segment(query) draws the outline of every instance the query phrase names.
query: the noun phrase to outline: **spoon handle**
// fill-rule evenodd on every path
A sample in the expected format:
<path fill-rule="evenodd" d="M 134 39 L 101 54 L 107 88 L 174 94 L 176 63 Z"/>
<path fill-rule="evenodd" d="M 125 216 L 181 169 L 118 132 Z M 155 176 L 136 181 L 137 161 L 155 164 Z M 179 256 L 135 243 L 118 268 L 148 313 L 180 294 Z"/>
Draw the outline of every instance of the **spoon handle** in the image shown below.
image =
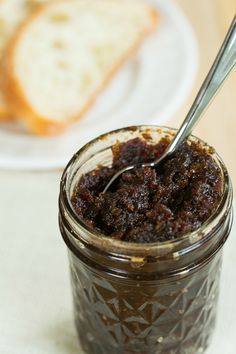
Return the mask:
<path fill-rule="evenodd" d="M 197 95 L 197 96 L 186 117 L 178 131 L 166 150 L 164 154 L 155 161 L 141 164 L 142 165 L 137 167 L 154 167 L 173 153 L 178 146 L 188 138 L 197 122 L 202 115 L 203 112 L 214 97 L 216 93 L 236 64 L 236 16 L 235 16 L 230 27 L 228 32 L 213 64 Z M 106 192 L 117 178 L 123 173 L 136 167 L 135 165 L 131 165 L 119 171 L 114 175 L 106 186 L 103 192 Z"/>
<path fill-rule="evenodd" d="M 201 116 L 203 112 L 214 97 L 216 93 L 227 77 L 236 64 L 236 16 L 235 16 L 230 27 L 222 45 L 212 66 L 208 74 L 201 87 L 193 104 L 190 109 L 190 110 L 174 138 L 169 146 L 166 156 L 170 154 L 175 150 L 176 146 L 180 144 L 186 140 L 191 133 L 195 125 Z"/>

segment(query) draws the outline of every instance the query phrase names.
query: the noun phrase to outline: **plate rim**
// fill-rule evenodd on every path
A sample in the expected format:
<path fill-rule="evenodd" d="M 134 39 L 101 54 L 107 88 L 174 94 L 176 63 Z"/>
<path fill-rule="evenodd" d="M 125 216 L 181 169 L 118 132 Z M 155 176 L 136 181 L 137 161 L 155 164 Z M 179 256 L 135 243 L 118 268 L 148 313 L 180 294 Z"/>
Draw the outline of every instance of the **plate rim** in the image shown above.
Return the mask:
<path fill-rule="evenodd" d="M 169 18 L 175 23 L 178 28 L 185 43 L 185 47 L 188 48 L 188 60 L 186 60 L 185 74 L 177 92 L 173 97 L 169 105 L 156 112 L 143 122 L 143 124 L 156 124 L 160 125 L 164 123 L 167 124 L 171 118 L 178 110 L 190 94 L 198 71 L 199 63 L 199 54 L 197 37 L 191 24 L 187 16 L 178 4 L 173 0 L 150 0 L 151 3 L 158 8 L 160 12 L 166 13 Z M 62 170 L 66 164 L 65 158 L 58 157 L 55 161 L 52 159 L 45 161 L 41 158 L 35 160 L 31 159 L 30 161 L 22 157 L 17 158 L 17 160 L 10 158 L 8 162 L 5 156 L 1 157 L 0 155 L 0 170 L 35 171 L 39 171 Z M 89 141 L 90 139 L 86 139 L 85 143 Z M 45 138 L 47 139 L 54 139 L 53 138 Z M 94 136 L 96 136 L 95 132 Z"/>

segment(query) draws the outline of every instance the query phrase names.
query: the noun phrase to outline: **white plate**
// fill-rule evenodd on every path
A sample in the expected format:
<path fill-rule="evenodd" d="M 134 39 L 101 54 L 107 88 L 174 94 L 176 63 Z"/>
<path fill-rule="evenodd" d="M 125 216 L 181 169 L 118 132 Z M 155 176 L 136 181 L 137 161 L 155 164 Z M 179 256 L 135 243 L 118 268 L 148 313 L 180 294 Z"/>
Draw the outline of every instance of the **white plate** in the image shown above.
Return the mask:
<path fill-rule="evenodd" d="M 166 123 L 171 116 L 180 107 L 190 90 L 194 80 L 197 68 L 198 56 L 196 41 L 191 27 L 183 14 L 176 4 L 170 0 L 152 0 L 151 2 L 156 6 L 161 14 L 161 20 L 155 33 L 147 39 L 137 55 L 125 66 L 113 80 L 84 119 L 79 123 L 75 125 L 63 136 L 54 138 L 39 138 L 28 135 L 14 124 L 0 124 L 0 167 L 16 169 L 47 169 L 64 167 L 66 163 L 77 150 L 88 141 L 101 133 L 121 127 L 131 125 L 148 123 L 161 124 Z"/>

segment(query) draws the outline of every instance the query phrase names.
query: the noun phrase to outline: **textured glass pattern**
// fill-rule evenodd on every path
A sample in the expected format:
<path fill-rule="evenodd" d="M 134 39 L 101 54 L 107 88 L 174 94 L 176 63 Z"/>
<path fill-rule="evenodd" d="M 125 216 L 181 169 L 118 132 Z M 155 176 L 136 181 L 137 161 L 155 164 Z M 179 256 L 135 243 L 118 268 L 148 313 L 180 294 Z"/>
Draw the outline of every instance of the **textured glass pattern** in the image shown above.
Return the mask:
<path fill-rule="evenodd" d="M 203 353 L 208 344 L 211 333 L 214 327 L 219 284 L 219 278 L 221 257 L 220 252 L 212 261 L 196 271 L 187 273 L 183 279 L 179 276 L 172 279 L 151 282 L 133 281 L 103 274 L 89 268 L 71 253 L 69 253 L 76 324 L 82 346 L 86 353 L 93 354 L 133 354 L 137 353 L 146 354 L 192 354 Z"/>

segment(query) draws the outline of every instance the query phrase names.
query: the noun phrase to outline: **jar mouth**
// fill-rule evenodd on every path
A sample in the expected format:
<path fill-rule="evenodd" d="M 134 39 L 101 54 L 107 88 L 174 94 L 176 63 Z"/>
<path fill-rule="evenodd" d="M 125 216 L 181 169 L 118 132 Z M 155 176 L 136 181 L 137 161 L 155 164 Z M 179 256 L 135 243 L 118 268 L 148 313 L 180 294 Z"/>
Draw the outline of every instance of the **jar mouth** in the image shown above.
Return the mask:
<path fill-rule="evenodd" d="M 165 126 L 145 125 L 140 126 L 132 126 L 114 130 L 99 136 L 89 142 L 76 152 L 67 165 L 62 175 L 60 187 L 60 208 L 65 216 L 69 217 L 73 229 L 78 230 L 74 234 L 75 238 L 79 234 L 85 243 L 104 250 L 112 254 L 116 254 L 131 255 L 129 254 L 143 255 L 146 251 L 150 255 L 163 254 L 176 251 L 176 257 L 186 252 L 188 247 L 192 249 L 196 248 L 201 244 L 207 241 L 210 231 L 216 228 L 219 224 L 221 219 L 226 217 L 226 210 L 232 203 L 232 184 L 227 170 L 220 156 L 215 151 L 211 154 L 220 168 L 222 173 L 223 185 L 222 197 L 214 213 L 196 230 L 185 234 L 175 239 L 164 241 L 158 241 L 151 243 L 140 243 L 128 242 L 114 239 L 104 234 L 96 232 L 93 228 L 86 224 L 76 213 L 72 205 L 69 192 L 70 186 L 70 182 L 74 168 L 81 157 L 86 152 L 99 141 L 105 140 L 113 136 L 117 138 L 114 142 L 119 140 L 117 136 L 128 132 L 141 133 L 148 131 L 155 131 L 173 137 L 177 129 Z M 205 148 L 213 150 L 207 143 L 192 134 L 189 139 L 200 143 Z"/>

